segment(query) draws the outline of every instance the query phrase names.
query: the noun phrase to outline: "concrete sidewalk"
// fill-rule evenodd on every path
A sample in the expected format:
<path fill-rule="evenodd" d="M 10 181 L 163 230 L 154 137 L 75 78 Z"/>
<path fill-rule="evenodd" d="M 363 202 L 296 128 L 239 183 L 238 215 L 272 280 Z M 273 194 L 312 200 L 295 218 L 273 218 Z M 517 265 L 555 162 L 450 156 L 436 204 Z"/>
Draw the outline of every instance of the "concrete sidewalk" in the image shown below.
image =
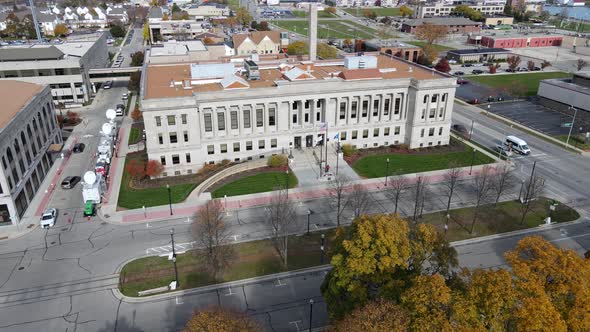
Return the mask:
<path fill-rule="evenodd" d="M 116 200 L 113 200 L 119 193 L 111 193 L 111 198 L 108 200 L 115 203 L 105 205 L 99 210 L 99 214 L 103 220 L 113 223 L 119 223 L 126 224 L 159 221 L 169 219 L 172 215 L 176 218 L 192 218 L 193 214 L 204 204 L 208 201 L 206 198 L 176 204 L 172 204 L 172 214 L 168 205 L 140 209 L 116 211 Z M 244 195 L 224 198 L 222 201 L 227 211 L 242 209 L 267 205 L 273 196 L 273 192 Z M 326 182 L 312 187 L 300 187 L 288 190 L 289 198 L 296 202 L 302 202 L 330 196 L 330 184 Z M 446 170 L 433 171 L 400 176 L 408 179 L 409 183 L 414 183 L 420 176 L 426 178 L 428 182 L 433 185 L 439 183 L 443 180 Z M 352 181 L 351 186 L 354 184 L 361 184 L 368 192 L 376 192 L 385 190 L 385 178 L 375 178 Z M 465 167 L 461 169 L 461 177 L 463 181 L 479 174 L 485 165 L 479 166 L 474 166 L 470 176 L 470 167 Z M 389 177 L 389 181 L 396 177 Z M 489 164 L 494 166 L 499 164 Z M 122 167 L 118 170 L 122 172 Z"/>

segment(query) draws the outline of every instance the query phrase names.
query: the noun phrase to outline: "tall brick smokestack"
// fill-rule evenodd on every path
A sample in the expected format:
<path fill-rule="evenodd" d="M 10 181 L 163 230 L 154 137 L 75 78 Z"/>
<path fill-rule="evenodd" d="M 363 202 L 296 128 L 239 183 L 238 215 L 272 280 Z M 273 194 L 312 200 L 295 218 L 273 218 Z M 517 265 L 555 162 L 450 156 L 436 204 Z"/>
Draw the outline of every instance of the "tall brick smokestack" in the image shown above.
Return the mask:
<path fill-rule="evenodd" d="M 308 29 L 309 35 L 309 43 L 308 41 L 309 49 L 309 61 L 315 61 L 317 56 L 317 5 L 314 3 L 309 3 L 309 25 Z"/>

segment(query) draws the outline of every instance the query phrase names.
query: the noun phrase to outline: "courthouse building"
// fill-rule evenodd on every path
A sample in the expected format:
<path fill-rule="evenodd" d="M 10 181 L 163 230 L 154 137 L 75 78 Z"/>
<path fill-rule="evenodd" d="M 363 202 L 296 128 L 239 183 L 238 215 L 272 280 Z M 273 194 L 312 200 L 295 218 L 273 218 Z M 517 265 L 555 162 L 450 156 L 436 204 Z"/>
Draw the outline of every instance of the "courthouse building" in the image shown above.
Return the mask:
<path fill-rule="evenodd" d="M 456 83 L 455 78 L 389 55 L 366 53 L 361 56 L 352 56 L 334 60 L 304 61 L 289 58 L 263 61 L 245 60 L 239 63 L 193 64 L 155 64 L 147 66 L 143 80 L 141 102 L 147 140 L 147 151 L 149 158 L 161 161 L 165 168 L 164 176 L 194 173 L 206 163 L 216 163 L 226 159 L 233 161 L 252 160 L 295 149 L 303 149 L 325 144 L 334 144 L 336 133 L 341 144 L 351 144 L 360 148 L 405 144 L 412 148 L 417 148 L 448 144 Z"/>

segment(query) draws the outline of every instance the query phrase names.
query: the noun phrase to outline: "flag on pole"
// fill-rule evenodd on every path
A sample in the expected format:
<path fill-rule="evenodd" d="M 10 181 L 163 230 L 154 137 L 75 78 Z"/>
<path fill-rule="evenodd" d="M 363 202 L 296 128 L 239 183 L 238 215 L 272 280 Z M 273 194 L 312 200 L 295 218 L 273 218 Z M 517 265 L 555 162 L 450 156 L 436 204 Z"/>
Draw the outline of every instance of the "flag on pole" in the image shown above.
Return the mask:
<path fill-rule="evenodd" d="M 327 127 L 327 123 L 325 122 L 321 123 L 320 124 L 319 131 L 322 132 L 326 131 Z"/>

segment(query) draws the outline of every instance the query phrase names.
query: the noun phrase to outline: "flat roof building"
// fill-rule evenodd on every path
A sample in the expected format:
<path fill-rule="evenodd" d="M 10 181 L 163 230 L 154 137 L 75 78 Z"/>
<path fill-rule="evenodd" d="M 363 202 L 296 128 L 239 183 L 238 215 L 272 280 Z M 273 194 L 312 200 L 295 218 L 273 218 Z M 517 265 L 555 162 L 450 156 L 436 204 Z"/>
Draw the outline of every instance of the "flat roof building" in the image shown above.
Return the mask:
<path fill-rule="evenodd" d="M 422 25 L 426 24 L 430 24 L 440 26 L 446 26 L 451 34 L 460 33 L 464 33 L 477 32 L 481 31 L 482 22 L 473 21 L 467 18 L 461 17 L 433 17 L 431 18 L 426 18 L 405 20 L 402 24 L 401 31 L 408 33 L 414 33 L 417 28 Z"/>
<path fill-rule="evenodd" d="M 468 43 L 474 44 L 478 44 L 485 47 L 494 48 L 520 48 L 537 47 L 560 46 L 563 40 L 563 36 L 558 35 L 538 34 L 507 31 L 505 32 L 499 32 L 492 35 L 472 35 L 468 37 Z"/>
<path fill-rule="evenodd" d="M 33 83 L 46 84 L 50 86 L 54 103 L 80 105 L 89 101 L 94 90 L 88 74 L 89 70 L 95 68 L 105 68 L 109 60 L 105 34 L 101 34 L 98 38 L 91 41 L 77 41 L 51 45 L 41 44 L 34 44 L 19 46 L 0 47 L 0 80 L 16 80 Z"/>
<path fill-rule="evenodd" d="M 456 83 L 455 78 L 403 60 L 376 53 L 366 53 L 361 56 L 352 56 L 334 60 L 302 61 L 291 58 L 268 60 L 249 58 L 247 63 L 183 64 L 148 65 L 143 76 L 141 103 L 147 138 L 146 145 L 149 159 L 160 160 L 165 167 L 164 176 L 187 174 L 197 171 L 206 163 L 217 163 L 225 159 L 240 161 L 262 158 L 294 148 L 301 149 L 332 143 L 337 132 L 340 143 L 353 145 L 359 148 L 404 144 L 416 148 L 448 144 Z M 322 129 L 328 127 L 328 134 Z"/>
<path fill-rule="evenodd" d="M 447 59 L 452 60 L 459 62 L 494 62 L 500 60 L 505 60 L 511 53 L 511 51 L 505 49 L 499 48 L 482 48 L 478 49 L 472 49 L 450 50 L 447 53 Z"/>
<path fill-rule="evenodd" d="M 572 106 L 579 110 L 584 110 L 583 114 L 579 112 L 578 116 L 586 119 L 586 121 L 590 121 L 590 71 L 575 72 L 572 78 L 550 79 L 542 80 L 539 85 L 538 93 L 542 104 L 554 109 L 565 110 Z"/>
<path fill-rule="evenodd" d="M 12 80 L 0 80 L 0 100 L 2 100 L 2 111 L 0 115 L 0 223 L 10 223 L 17 226 L 53 164 L 53 157 L 47 152 L 52 144 L 61 144 L 62 140 L 52 101 L 51 91 L 49 87 L 37 84 Z"/>

